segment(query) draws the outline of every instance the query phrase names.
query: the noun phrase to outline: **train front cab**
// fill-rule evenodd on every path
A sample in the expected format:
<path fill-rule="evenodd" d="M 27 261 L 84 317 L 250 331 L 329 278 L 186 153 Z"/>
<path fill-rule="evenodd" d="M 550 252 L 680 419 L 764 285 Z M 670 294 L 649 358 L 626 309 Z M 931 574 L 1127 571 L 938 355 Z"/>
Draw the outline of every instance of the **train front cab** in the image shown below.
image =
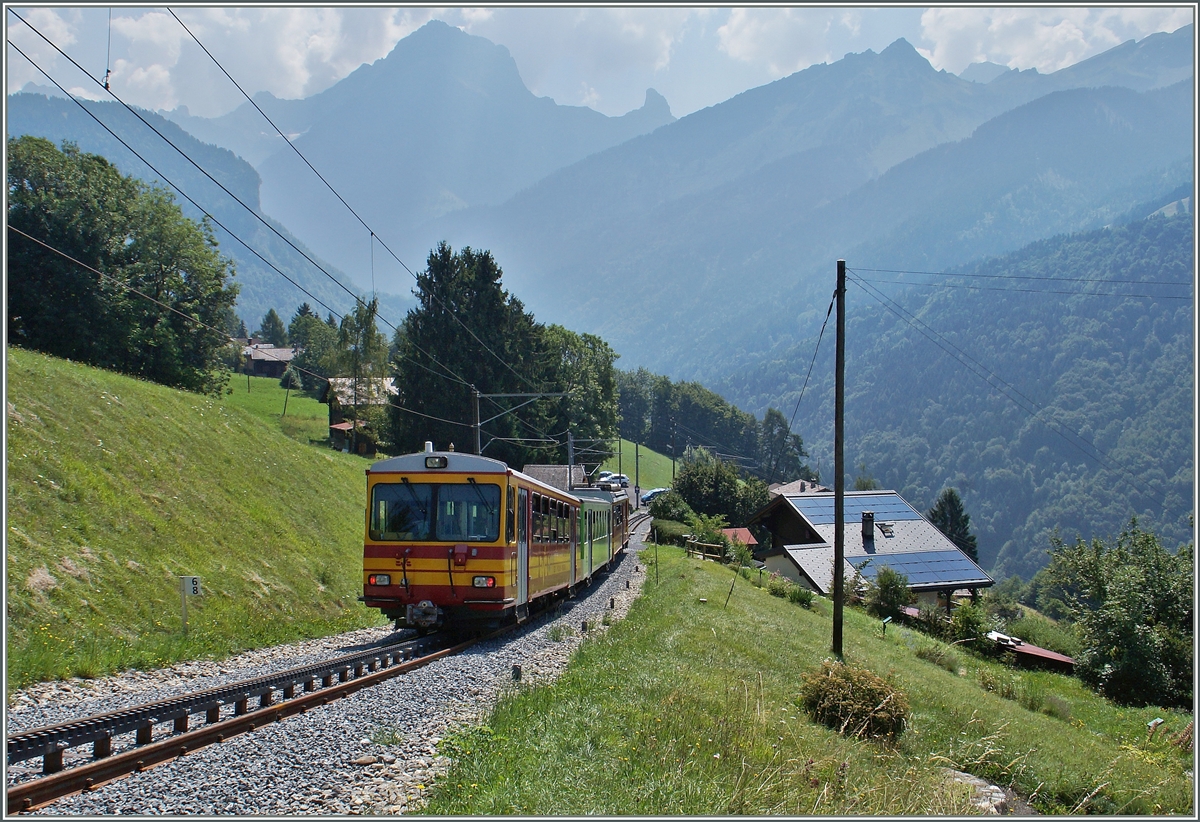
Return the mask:
<path fill-rule="evenodd" d="M 575 571 L 573 566 L 578 500 L 508 468 L 503 462 L 470 454 L 434 452 L 430 445 L 425 452 L 380 461 L 367 470 L 367 502 L 362 601 L 403 625 L 424 630 L 444 625 L 490 627 L 527 615 L 529 604 L 552 592 L 569 587 Z"/>

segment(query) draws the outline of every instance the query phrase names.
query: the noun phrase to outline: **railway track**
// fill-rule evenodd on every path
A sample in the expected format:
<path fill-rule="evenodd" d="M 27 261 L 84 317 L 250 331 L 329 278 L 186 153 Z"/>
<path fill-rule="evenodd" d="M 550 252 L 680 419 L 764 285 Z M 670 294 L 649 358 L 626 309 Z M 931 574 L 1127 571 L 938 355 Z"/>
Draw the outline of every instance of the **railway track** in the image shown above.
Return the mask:
<path fill-rule="evenodd" d="M 91 790 L 133 773 L 145 770 L 266 725 L 282 721 L 463 650 L 488 637 L 463 638 L 438 634 L 391 644 L 321 662 L 176 697 L 12 734 L 7 740 L 7 759 L 9 766 L 41 758 L 41 774 L 8 787 L 7 809 L 10 814 L 39 809 L 62 797 Z M 650 516 L 643 512 L 630 517 L 630 533 L 641 526 Z"/>
<path fill-rule="evenodd" d="M 9 814 L 38 808 L 64 796 L 92 789 L 123 776 L 149 768 L 270 723 L 286 719 L 470 647 L 481 639 L 432 635 L 195 693 L 14 734 L 7 739 L 7 760 L 10 765 L 41 757 L 41 776 L 7 788 L 7 809 Z M 133 736 L 132 747 L 114 755 L 114 738 Z M 189 730 L 192 717 L 202 717 L 204 725 Z M 91 744 L 91 757 L 78 749 Z"/>

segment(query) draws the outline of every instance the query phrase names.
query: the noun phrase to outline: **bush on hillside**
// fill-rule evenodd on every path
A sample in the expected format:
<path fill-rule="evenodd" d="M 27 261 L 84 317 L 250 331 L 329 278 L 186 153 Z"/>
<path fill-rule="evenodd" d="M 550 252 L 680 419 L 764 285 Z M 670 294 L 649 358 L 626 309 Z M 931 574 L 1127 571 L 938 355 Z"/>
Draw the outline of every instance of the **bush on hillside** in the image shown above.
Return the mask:
<path fill-rule="evenodd" d="M 1005 633 L 1021 639 L 1030 644 L 1073 657 L 1077 656 L 1082 649 L 1077 626 L 1069 623 L 1060 623 L 1033 612 L 1027 612 L 1023 617 L 1008 623 Z"/>
<path fill-rule="evenodd" d="M 686 538 L 691 532 L 690 526 L 682 522 L 666 519 L 656 519 L 653 523 L 651 531 L 653 540 L 660 544 L 676 545 L 682 547 L 686 544 Z"/>
<path fill-rule="evenodd" d="M 681 523 L 688 522 L 695 513 L 677 492 L 670 490 L 659 495 L 652 500 L 649 506 L 649 513 L 656 520 L 669 520 Z"/>
<path fill-rule="evenodd" d="M 888 682 L 868 670 L 853 667 L 837 661 L 825 660 L 820 670 L 804 674 L 798 704 L 815 720 L 843 735 L 861 738 L 895 740 L 905 728 L 909 714 L 907 698 Z"/>
<path fill-rule="evenodd" d="M 869 613 L 879 618 L 890 617 L 896 619 L 900 617 L 902 610 L 912 599 L 912 593 L 908 586 L 908 579 L 906 575 L 898 573 L 888 566 L 881 566 L 873 583 L 869 584 L 866 597 L 866 606 Z"/>
<path fill-rule="evenodd" d="M 951 616 L 948 633 L 951 641 L 962 642 L 983 638 L 992 629 L 985 611 L 981 606 L 970 604 L 963 604 L 955 608 Z M 972 650 L 983 651 L 988 642 L 975 642 L 970 644 Z"/>
<path fill-rule="evenodd" d="M 810 608 L 814 598 L 814 592 L 810 589 L 801 585 L 792 585 L 787 594 L 788 601 L 806 608 Z"/>

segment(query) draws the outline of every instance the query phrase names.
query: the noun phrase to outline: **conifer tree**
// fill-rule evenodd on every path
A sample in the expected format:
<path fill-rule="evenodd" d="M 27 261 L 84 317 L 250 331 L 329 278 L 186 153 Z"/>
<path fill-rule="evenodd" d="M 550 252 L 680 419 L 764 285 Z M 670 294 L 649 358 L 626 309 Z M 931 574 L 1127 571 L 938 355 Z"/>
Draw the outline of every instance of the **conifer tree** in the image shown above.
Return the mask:
<path fill-rule="evenodd" d="M 927 514 L 927 518 L 934 525 L 974 562 L 978 563 L 977 543 L 976 538 L 970 531 L 970 517 L 965 511 L 962 501 L 956 490 L 952 488 L 946 488 L 940 495 L 935 504 Z"/>

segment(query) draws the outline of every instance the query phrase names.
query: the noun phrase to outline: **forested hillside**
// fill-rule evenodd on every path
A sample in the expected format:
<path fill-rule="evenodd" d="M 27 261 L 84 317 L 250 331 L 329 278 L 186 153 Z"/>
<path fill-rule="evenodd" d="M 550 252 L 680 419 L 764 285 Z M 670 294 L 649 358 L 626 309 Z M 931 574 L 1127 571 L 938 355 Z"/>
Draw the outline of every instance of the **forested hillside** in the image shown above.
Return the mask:
<path fill-rule="evenodd" d="M 1194 451 L 1193 214 L 1185 213 L 1036 242 L 1018 252 L 952 271 L 958 276 L 927 278 L 900 291 L 885 282 L 901 275 L 851 269 L 847 330 L 847 462 L 854 467 L 863 462 L 884 487 L 895 488 L 920 509 L 926 509 L 945 485 L 959 489 L 978 535 L 981 563 L 1000 577 L 1015 573 L 1027 579 L 1045 563 L 1050 536 L 1056 528 L 1063 538 L 1115 535 L 1135 515 L 1170 547 L 1191 539 Z M 712 387 L 746 409 L 793 408 L 816 344 L 815 335 Z M 831 326 L 795 424 L 822 465 L 830 465 L 833 387 Z"/>

